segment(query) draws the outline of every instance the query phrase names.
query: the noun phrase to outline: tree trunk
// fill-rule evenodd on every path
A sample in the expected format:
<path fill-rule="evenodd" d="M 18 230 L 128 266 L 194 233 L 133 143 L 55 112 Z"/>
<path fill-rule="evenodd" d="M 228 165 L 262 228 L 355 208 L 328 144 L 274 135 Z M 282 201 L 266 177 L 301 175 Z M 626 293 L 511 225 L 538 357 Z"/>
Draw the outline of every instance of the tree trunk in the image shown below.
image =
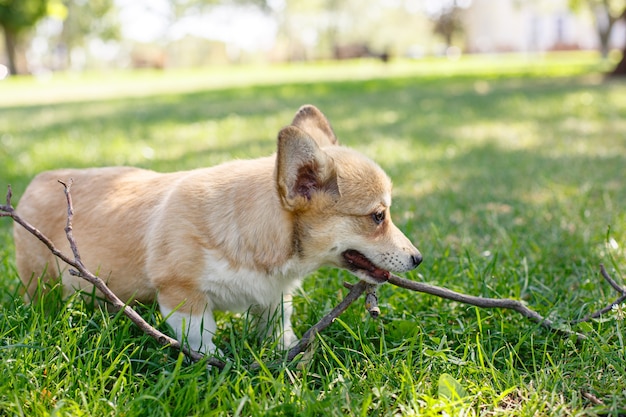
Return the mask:
<path fill-rule="evenodd" d="M 611 71 L 609 75 L 611 76 L 615 76 L 624 77 L 626 76 L 626 46 L 625 46 L 622 52 L 622 57 L 615 68 Z"/>
<path fill-rule="evenodd" d="M 612 28 L 607 29 L 609 30 L 599 30 L 598 32 L 600 40 L 600 49 L 602 58 L 605 59 L 608 57 L 609 53 L 609 42 L 611 30 Z"/>
<path fill-rule="evenodd" d="M 5 47 L 8 59 L 8 63 L 9 73 L 13 75 L 18 73 L 17 69 L 16 58 L 16 48 L 17 38 L 16 34 L 9 29 L 5 27 L 4 29 Z"/>
<path fill-rule="evenodd" d="M 615 68 L 609 73 L 610 76 L 614 76 L 625 77 L 626 75 L 626 44 L 625 44 L 622 51 L 622 57 Z M 626 22 L 626 7 L 622 12 L 618 20 L 622 19 L 622 21 Z"/>

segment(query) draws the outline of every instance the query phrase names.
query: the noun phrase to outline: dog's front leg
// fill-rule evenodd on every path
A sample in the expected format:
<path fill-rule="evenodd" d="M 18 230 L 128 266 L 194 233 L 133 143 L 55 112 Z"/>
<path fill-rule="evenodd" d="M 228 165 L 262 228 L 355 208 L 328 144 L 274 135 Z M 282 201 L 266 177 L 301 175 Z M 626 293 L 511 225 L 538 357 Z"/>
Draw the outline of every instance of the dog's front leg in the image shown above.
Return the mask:
<path fill-rule="evenodd" d="M 176 338 L 182 343 L 186 343 L 190 349 L 206 354 L 220 353 L 213 342 L 212 339 L 217 329 L 217 326 L 210 306 L 204 298 L 201 300 L 187 299 L 184 301 L 172 302 L 172 299 L 167 297 L 167 293 L 159 293 L 159 303 L 161 312 L 167 323 L 171 326 L 175 333 Z"/>
<path fill-rule="evenodd" d="M 273 337 L 278 343 L 279 349 L 286 350 L 296 345 L 299 340 L 293 331 L 291 321 L 291 316 L 293 311 L 292 302 L 292 297 L 289 293 L 282 296 L 277 302 L 272 304 L 269 308 L 256 308 L 251 311 L 258 319 L 259 333 L 260 337 Z"/>
<path fill-rule="evenodd" d="M 299 340 L 292 328 L 291 318 L 293 311 L 292 298 L 292 294 L 287 294 L 282 297 L 281 303 L 279 303 L 279 312 L 281 313 L 279 317 L 280 325 L 275 327 L 275 330 L 274 334 L 279 342 L 279 347 L 281 350 L 285 350 L 289 349 L 297 344 Z"/>

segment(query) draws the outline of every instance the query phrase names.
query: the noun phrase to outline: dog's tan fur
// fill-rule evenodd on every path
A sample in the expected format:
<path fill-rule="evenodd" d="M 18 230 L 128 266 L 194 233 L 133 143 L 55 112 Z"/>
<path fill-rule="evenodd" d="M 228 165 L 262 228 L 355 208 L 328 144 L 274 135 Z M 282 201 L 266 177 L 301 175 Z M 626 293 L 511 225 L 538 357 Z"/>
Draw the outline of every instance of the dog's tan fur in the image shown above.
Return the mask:
<path fill-rule="evenodd" d="M 290 296 L 303 277 L 324 265 L 351 269 L 362 279 L 375 282 L 376 277 L 347 262 L 343 254 L 347 250 L 358 251 L 379 269 L 405 272 L 419 265 L 422 256 L 389 218 L 391 182 L 379 166 L 357 152 L 340 146 L 326 118 L 314 106 L 302 106 L 291 125 L 279 131 L 277 155 L 254 160 L 236 161 L 209 168 L 163 174 L 134 168 L 114 167 L 79 170 L 69 169 L 42 173 L 33 180 L 20 201 L 17 211 L 68 254 L 70 249 L 65 236 L 66 202 L 57 180 L 73 178 L 74 234 L 85 264 L 100 275 L 122 300 L 156 301 L 180 340 L 185 337 L 192 349 L 214 351 L 212 339 L 215 328 L 212 310 L 249 310 L 263 317 L 278 309 L 283 313 L 283 327 L 276 331 L 285 347 L 297 341 L 290 325 Z M 44 281 L 61 275 L 64 289 L 68 292 L 79 288 L 91 291 L 88 283 L 69 274 L 40 242 L 20 227 L 14 230 L 18 271 L 31 298 L 35 293 L 40 275 Z"/>

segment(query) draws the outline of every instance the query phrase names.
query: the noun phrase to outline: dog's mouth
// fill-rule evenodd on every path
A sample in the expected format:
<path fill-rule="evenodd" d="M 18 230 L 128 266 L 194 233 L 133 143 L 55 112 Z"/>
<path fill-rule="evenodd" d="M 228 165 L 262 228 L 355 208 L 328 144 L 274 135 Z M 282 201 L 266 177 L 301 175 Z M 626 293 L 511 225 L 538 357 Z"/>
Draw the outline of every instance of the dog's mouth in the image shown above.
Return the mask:
<path fill-rule="evenodd" d="M 347 268 L 361 278 L 367 277 L 374 281 L 372 283 L 382 283 L 387 281 L 390 276 L 390 272 L 380 268 L 375 265 L 363 254 L 355 250 L 350 249 L 342 253 L 342 255 L 347 264 Z"/>

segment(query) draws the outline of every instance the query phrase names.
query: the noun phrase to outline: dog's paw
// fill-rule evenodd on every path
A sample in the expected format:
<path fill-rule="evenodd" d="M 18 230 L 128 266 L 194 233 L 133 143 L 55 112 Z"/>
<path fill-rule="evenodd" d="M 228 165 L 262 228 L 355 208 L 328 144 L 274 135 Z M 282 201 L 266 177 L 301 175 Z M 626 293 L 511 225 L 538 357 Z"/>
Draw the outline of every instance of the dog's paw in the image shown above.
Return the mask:
<path fill-rule="evenodd" d="M 278 346 L 280 350 L 288 350 L 294 347 L 299 343 L 299 339 L 292 330 L 287 330 L 280 336 Z"/>

